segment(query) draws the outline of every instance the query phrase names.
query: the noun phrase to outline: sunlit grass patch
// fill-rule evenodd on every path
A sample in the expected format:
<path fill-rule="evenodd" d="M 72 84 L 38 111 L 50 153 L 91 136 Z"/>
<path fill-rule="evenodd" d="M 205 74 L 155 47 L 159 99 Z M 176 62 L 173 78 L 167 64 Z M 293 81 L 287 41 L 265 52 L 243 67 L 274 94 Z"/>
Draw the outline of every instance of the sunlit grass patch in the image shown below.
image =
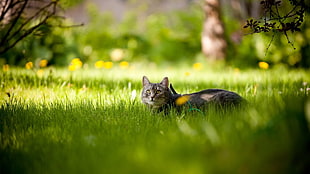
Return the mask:
<path fill-rule="evenodd" d="M 191 67 L 173 68 L 169 69 L 130 64 L 133 68 L 124 68 L 117 66 L 110 69 L 87 69 L 81 68 L 75 71 L 70 71 L 66 68 L 58 68 L 46 67 L 41 77 L 36 71 L 11 67 L 9 71 L 0 71 L 0 169 L 6 173 L 169 173 L 298 173 L 303 170 L 308 152 L 309 128 L 306 116 L 310 79 L 306 70 L 287 71 L 271 69 L 239 71 L 236 74 L 234 68 L 223 71 L 214 71 L 203 69 L 197 71 Z M 248 101 L 248 106 L 243 109 L 232 112 L 220 112 L 211 109 L 203 113 L 190 111 L 179 114 L 172 111 L 167 116 L 150 112 L 140 101 L 141 79 L 143 75 L 147 75 L 156 82 L 167 76 L 177 92 L 184 94 L 210 88 L 221 88 L 237 92 Z M 186 103 L 186 98 L 181 99 L 180 103 Z M 190 72 L 189 76 L 184 77 L 185 72 Z"/>

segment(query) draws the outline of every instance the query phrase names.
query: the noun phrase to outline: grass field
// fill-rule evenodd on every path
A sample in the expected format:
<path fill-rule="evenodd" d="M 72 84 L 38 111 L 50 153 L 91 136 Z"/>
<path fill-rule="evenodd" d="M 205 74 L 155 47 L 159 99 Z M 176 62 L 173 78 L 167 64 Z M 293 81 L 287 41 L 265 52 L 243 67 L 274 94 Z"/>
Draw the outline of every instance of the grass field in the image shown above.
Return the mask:
<path fill-rule="evenodd" d="M 194 174 L 217 173 L 282 174 L 286 173 L 291 174 L 305 173 L 309 172 L 310 158 L 310 134 L 309 130 L 310 110 L 310 72 L 305 70 L 289 70 L 279 69 L 257 70 L 247 70 L 243 71 L 228 68 L 220 71 L 204 70 L 196 70 L 189 67 L 176 68 L 172 67 L 164 68 L 152 67 L 146 68 L 138 67 L 125 69 L 115 68 L 107 70 L 87 69 L 70 72 L 66 69 L 49 68 L 39 72 L 25 69 L 13 68 L 6 72 L 0 71 L 0 173 L 133 173 Z M 204 114 L 192 112 L 183 113 L 178 115 L 172 112 L 166 116 L 149 112 L 140 101 L 141 81 L 143 75 L 147 75 L 152 82 L 160 82 L 164 76 L 168 76 L 175 89 L 181 93 L 195 92 L 207 88 L 221 88 L 237 92 L 248 101 L 249 106 L 241 110 L 224 113 L 212 110 Z"/>

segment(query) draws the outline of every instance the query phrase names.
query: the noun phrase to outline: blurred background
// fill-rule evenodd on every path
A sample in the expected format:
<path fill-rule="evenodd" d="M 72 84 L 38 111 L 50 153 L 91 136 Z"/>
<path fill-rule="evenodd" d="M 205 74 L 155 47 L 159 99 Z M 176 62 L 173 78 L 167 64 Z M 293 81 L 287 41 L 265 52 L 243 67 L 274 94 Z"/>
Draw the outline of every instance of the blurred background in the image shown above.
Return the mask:
<path fill-rule="evenodd" d="M 294 44 L 289 44 L 286 36 L 280 33 L 262 33 L 254 34 L 247 28 L 243 27 L 248 19 L 253 18 L 257 19 L 262 18 L 264 12 L 261 5 L 262 1 L 254 0 L 64 0 L 58 1 L 56 17 L 49 19 L 37 28 L 35 32 L 19 41 L 14 47 L 0 54 L 0 65 L 23 66 L 28 62 L 33 62 L 37 64 L 44 59 L 48 66 L 68 66 L 73 59 L 83 62 L 83 66 L 95 67 L 98 62 L 153 63 L 157 65 L 168 65 L 191 64 L 198 62 L 206 63 L 217 62 L 236 68 L 252 68 L 259 67 L 259 62 L 264 62 L 271 67 L 279 66 L 289 68 L 309 68 L 310 64 L 309 52 L 310 34 L 309 21 L 307 17 L 309 10 L 305 15 L 300 32 L 288 33 L 289 40 Z M 281 5 L 281 11 L 289 11 L 291 7 L 287 6 L 289 0 L 284 0 Z M 5 31 L 5 18 L 1 17 L 1 28 Z M 0 37 L 5 37 L 4 31 Z M 3 42 L 1 46 L 7 44 Z"/>

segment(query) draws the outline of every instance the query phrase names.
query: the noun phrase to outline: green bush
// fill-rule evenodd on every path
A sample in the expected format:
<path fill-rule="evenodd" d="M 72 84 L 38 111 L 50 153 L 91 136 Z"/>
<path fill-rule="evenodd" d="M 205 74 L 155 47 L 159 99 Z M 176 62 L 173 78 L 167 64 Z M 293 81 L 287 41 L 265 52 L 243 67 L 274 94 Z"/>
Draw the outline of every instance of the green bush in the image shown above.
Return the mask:
<path fill-rule="evenodd" d="M 169 14 L 154 14 L 147 16 L 145 20 L 140 20 L 138 14 L 131 12 L 120 22 L 116 22 L 110 14 L 102 14 L 97 10 L 95 6 L 90 5 L 88 9 L 90 18 L 90 21 L 88 25 L 76 31 L 77 40 L 79 41 L 81 50 L 84 50 L 84 55 L 87 60 L 92 61 L 99 59 L 104 59 L 109 60 L 111 51 L 116 48 L 124 49 L 125 55 L 124 59 L 136 61 L 146 60 L 159 63 L 165 61 L 172 62 L 183 61 L 187 59 L 193 59 L 196 54 L 200 52 L 200 38 L 202 19 L 202 15 L 195 7 L 191 8 L 191 13 L 186 13 L 181 11 L 168 13 Z"/>
<path fill-rule="evenodd" d="M 79 51 L 77 45 L 73 36 L 72 29 L 67 29 L 56 27 L 51 27 L 46 25 L 42 25 L 36 33 L 38 33 L 41 35 L 31 35 L 20 42 L 13 48 L 7 52 L 3 56 L 2 54 L 2 59 L 5 59 L 5 63 L 12 65 L 17 65 L 24 66 L 27 61 L 38 62 L 42 59 L 45 59 L 49 61 L 49 64 L 53 64 L 61 66 L 68 65 L 69 59 L 80 56 Z"/>

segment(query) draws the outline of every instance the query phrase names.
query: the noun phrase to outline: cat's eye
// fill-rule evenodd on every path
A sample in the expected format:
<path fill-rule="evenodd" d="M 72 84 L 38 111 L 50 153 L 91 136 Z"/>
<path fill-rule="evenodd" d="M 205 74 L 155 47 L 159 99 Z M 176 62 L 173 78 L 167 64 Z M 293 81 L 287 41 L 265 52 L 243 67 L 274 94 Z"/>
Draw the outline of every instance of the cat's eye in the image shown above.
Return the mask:
<path fill-rule="evenodd" d="M 146 90 L 146 93 L 149 94 L 152 92 L 150 90 Z"/>
<path fill-rule="evenodd" d="M 161 90 L 157 90 L 156 93 L 156 94 L 160 94 L 161 92 Z"/>

